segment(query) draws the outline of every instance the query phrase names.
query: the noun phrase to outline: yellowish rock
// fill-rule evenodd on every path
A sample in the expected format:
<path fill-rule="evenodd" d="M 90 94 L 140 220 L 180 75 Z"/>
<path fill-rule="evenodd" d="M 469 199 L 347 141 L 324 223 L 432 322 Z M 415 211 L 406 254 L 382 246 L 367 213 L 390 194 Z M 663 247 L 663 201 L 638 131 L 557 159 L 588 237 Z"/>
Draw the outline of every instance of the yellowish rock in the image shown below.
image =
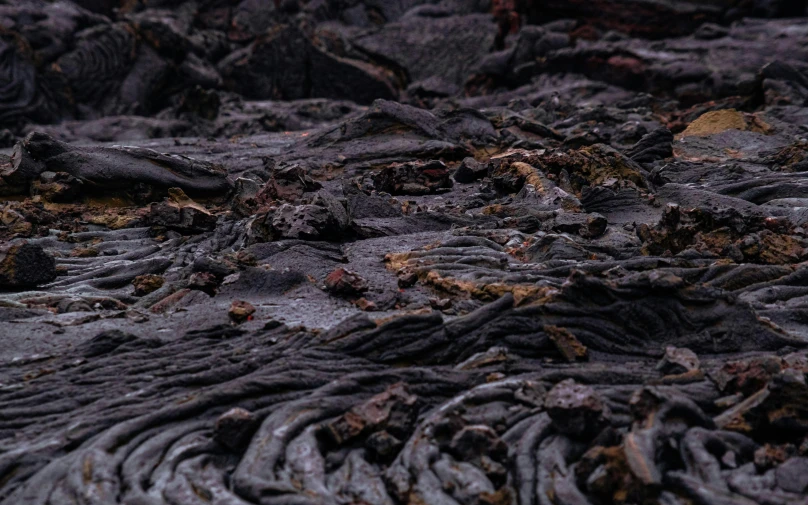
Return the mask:
<path fill-rule="evenodd" d="M 743 114 L 735 109 L 727 109 L 725 110 L 711 111 L 704 114 L 691 123 L 681 135 L 682 138 L 692 136 L 705 136 L 719 133 L 730 129 L 747 130 L 748 126 Z"/>

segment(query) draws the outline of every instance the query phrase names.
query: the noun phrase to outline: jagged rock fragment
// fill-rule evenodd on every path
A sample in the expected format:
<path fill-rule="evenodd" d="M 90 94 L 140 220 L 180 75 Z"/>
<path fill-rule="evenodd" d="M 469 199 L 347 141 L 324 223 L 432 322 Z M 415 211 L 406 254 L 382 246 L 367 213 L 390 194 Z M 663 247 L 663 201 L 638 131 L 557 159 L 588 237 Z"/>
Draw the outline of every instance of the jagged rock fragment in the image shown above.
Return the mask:
<path fill-rule="evenodd" d="M 136 277 L 132 282 L 135 296 L 144 296 L 157 290 L 163 286 L 165 282 L 165 278 L 161 276 L 152 274 L 145 274 Z"/>
<path fill-rule="evenodd" d="M 57 274 L 54 257 L 43 250 L 42 246 L 24 241 L 8 243 L 0 247 L 0 288 L 19 290 L 34 287 L 45 284 L 55 279 Z"/>
<path fill-rule="evenodd" d="M 338 268 L 329 274 L 325 280 L 325 286 L 327 290 L 339 296 L 357 296 L 368 290 L 368 282 L 356 273 L 347 270 L 343 268 Z"/>
<path fill-rule="evenodd" d="M 185 232 L 197 232 L 215 229 L 217 218 L 206 209 L 192 200 L 179 188 L 169 188 L 169 197 L 162 202 L 152 204 L 149 209 L 148 219 L 151 224 L 165 227 Z"/>
<path fill-rule="evenodd" d="M 241 300 L 237 300 L 232 302 L 228 312 L 230 319 L 237 324 L 240 324 L 250 319 L 257 309 L 254 306 L 248 302 Z"/>
<path fill-rule="evenodd" d="M 608 407 L 604 402 L 590 386 L 577 383 L 572 379 L 567 379 L 555 385 L 547 394 L 544 405 L 557 430 L 574 437 L 580 437 L 593 436 L 606 426 L 610 414 Z"/>
<path fill-rule="evenodd" d="M 252 412 L 242 408 L 234 408 L 222 414 L 216 421 L 213 436 L 214 440 L 226 447 L 230 450 L 235 452 L 242 450 L 247 443 L 257 427 L 258 419 Z"/>
<path fill-rule="evenodd" d="M 371 176 L 375 190 L 396 195 L 420 195 L 432 193 L 451 188 L 452 182 L 449 170 L 443 162 L 434 160 L 425 162 L 412 162 L 391 164 L 380 172 Z"/>

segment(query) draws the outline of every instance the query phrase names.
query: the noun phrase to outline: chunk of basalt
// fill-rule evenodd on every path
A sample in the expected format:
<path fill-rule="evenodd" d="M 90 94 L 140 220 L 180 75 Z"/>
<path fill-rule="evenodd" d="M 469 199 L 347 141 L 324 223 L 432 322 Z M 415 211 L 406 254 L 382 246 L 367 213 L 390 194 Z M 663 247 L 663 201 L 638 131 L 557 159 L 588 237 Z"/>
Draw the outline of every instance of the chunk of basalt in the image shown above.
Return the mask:
<path fill-rule="evenodd" d="M 783 264 L 795 264 L 804 260 L 808 254 L 803 241 L 796 237 L 774 232 L 766 229 L 759 232 L 751 234 L 742 238 L 735 244 L 742 254 L 745 261 L 772 265 Z"/>
<path fill-rule="evenodd" d="M 364 297 L 361 297 L 353 302 L 356 307 L 363 311 L 368 312 L 372 312 L 378 310 L 378 306 L 374 302 L 369 300 Z"/>
<path fill-rule="evenodd" d="M 491 158 L 490 174 L 495 187 L 503 193 L 516 193 L 527 183 L 541 188 L 546 185 L 542 180 L 555 180 L 562 189 L 580 198 L 583 187 L 605 186 L 612 189 L 629 188 L 644 190 L 647 188 L 646 172 L 641 166 L 623 154 L 604 144 L 597 144 L 573 150 L 559 150 L 551 152 L 544 150 L 516 150 Z"/>
<path fill-rule="evenodd" d="M 373 459 L 383 462 L 388 462 L 394 458 L 404 445 L 404 442 L 386 431 L 378 431 L 368 436 L 364 444 L 369 451 Z"/>
<path fill-rule="evenodd" d="M 766 387 L 773 377 L 781 372 L 783 368 L 783 361 L 777 356 L 761 356 L 738 360 L 733 360 L 726 363 L 718 370 L 711 374 L 711 379 L 715 381 L 720 390 L 726 394 L 741 393 L 749 395 Z"/>
<path fill-rule="evenodd" d="M 532 185 L 534 188 L 541 183 L 541 176 L 536 167 L 522 161 L 510 162 L 507 160 L 498 160 L 493 162 L 493 170 L 491 170 L 491 179 L 495 188 L 500 192 L 505 194 L 516 193 L 523 189 L 527 184 Z"/>
<path fill-rule="evenodd" d="M 57 203 L 73 201 L 79 197 L 81 193 L 83 184 L 80 180 L 67 173 L 61 172 L 56 173 L 47 171 L 40 174 L 39 178 L 32 181 L 30 188 L 32 196 L 38 196 L 44 201 Z"/>
<path fill-rule="evenodd" d="M 372 192 L 368 194 L 361 190 L 352 186 L 348 186 L 345 191 L 348 205 L 347 208 L 352 219 L 375 218 L 395 218 L 403 216 L 402 203 L 388 195 L 383 195 Z"/>
<path fill-rule="evenodd" d="M 188 288 L 194 290 L 198 290 L 213 296 L 216 292 L 221 281 L 213 273 L 207 272 L 193 272 L 188 279 Z"/>
<path fill-rule="evenodd" d="M 788 492 L 803 495 L 808 491 L 808 458 L 804 457 L 794 457 L 779 466 L 775 472 L 776 479 L 778 487 Z"/>
<path fill-rule="evenodd" d="M 85 190 L 129 190 L 135 183 L 165 189 L 177 187 L 189 194 L 200 194 L 224 196 L 229 192 L 232 186 L 224 169 L 212 163 L 177 155 L 162 154 L 150 149 L 135 147 L 82 147 L 69 145 L 43 133 L 33 132 L 23 140 L 19 152 L 27 152 L 31 158 L 20 162 L 20 168 L 3 175 L 4 179 L 19 182 L 31 182 L 44 171 L 67 173 L 81 181 Z"/>
<path fill-rule="evenodd" d="M 712 257 L 725 256 L 735 261 L 775 265 L 797 263 L 807 256 L 801 237 L 795 235 L 796 231 L 788 221 L 754 214 L 746 215 L 733 208 L 705 206 L 682 210 L 678 205 L 669 204 L 657 225 L 653 226 L 643 223 L 637 227 L 637 236 L 643 241 L 642 252 L 647 255 L 677 254 L 689 250 Z"/>
<path fill-rule="evenodd" d="M 154 226 L 161 226 L 181 232 L 194 233 L 213 230 L 216 226 L 217 217 L 202 206 L 193 201 L 179 188 L 170 188 L 169 197 L 160 203 L 153 203 L 150 207 L 147 222 Z"/>
<path fill-rule="evenodd" d="M 229 204 L 232 209 L 240 216 L 248 216 L 256 212 L 260 204 L 259 197 L 264 183 L 254 178 L 240 177 L 235 180 L 234 187 Z"/>
<path fill-rule="evenodd" d="M 392 164 L 384 168 L 378 173 L 371 176 L 374 188 L 378 191 L 382 191 L 395 195 L 422 195 L 439 192 L 450 189 L 453 185 L 450 171 L 446 165 L 440 161 L 433 160 L 424 162 L 418 161 Z"/>
<path fill-rule="evenodd" d="M 259 423 L 258 417 L 248 410 L 241 408 L 233 408 L 223 414 L 216 420 L 213 433 L 213 439 L 218 443 L 230 450 L 237 453 L 246 447 L 257 428 Z"/>
<path fill-rule="evenodd" d="M 327 291 L 338 296 L 356 297 L 360 295 L 368 290 L 368 285 L 367 281 L 354 272 L 349 271 L 343 268 L 338 268 L 329 274 L 325 280 L 325 286 Z"/>
<path fill-rule="evenodd" d="M 453 304 L 452 300 L 448 298 L 430 298 L 429 301 L 431 307 L 436 310 L 443 311 L 447 311 L 451 309 Z"/>
<path fill-rule="evenodd" d="M 571 378 L 558 383 L 548 392 L 544 405 L 553 422 L 553 426 L 560 432 L 575 438 L 585 438 L 594 436 L 607 426 L 610 412 L 608 407 L 591 386 L 577 383 Z"/>
<path fill-rule="evenodd" d="M 273 169 L 270 178 L 261 190 L 258 197 L 261 201 L 280 200 L 291 202 L 295 202 L 302 197 L 305 192 L 316 191 L 322 188 L 321 184 L 313 180 L 309 175 L 307 169 L 298 164 L 294 164 Z"/>
<path fill-rule="evenodd" d="M 397 273 L 397 283 L 399 288 L 404 289 L 409 288 L 413 286 L 417 283 L 419 278 L 416 272 L 405 268 L 401 268 Z"/>
<path fill-rule="evenodd" d="M 657 364 L 657 369 L 663 376 L 659 379 L 651 382 L 657 384 L 685 384 L 693 382 L 698 382 L 704 379 L 704 373 L 700 368 L 699 360 L 696 354 L 688 349 L 668 346 L 663 357 Z"/>
<path fill-rule="evenodd" d="M 43 285 L 54 280 L 57 275 L 55 258 L 39 245 L 24 241 L 0 246 L 0 289 L 9 290 L 19 290 Z"/>
<path fill-rule="evenodd" d="M 559 212 L 552 220 L 547 223 L 547 227 L 552 231 L 563 233 L 577 234 L 585 238 L 597 238 L 604 234 L 607 230 L 608 222 L 606 218 L 600 214 L 596 213 L 587 214 Z"/>
<path fill-rule="evenodd" d="M 406 385 L 402 383 L 397 383 L 363 403 L 354 407 L 343 415 L 323 426 L 322 433 L 335 444 L 341 445 L 376 432 L 384 431 L 399 439 L 405 439 L 413 430 L 420 408 L 417 396 L 410 393 Z"/>
<path fill-rule="evenodd" d="M 603 144 L 595 144 L 574 151 L 544 154 L 539 158 L 537 166 L 546 174 L 558 177 L 564 173 L 568 174 L 571 187 L 579 197 L 581 189 L 585 186 L 605 186 L 614 188 L 627 187 L 643 189 L 647 187 L 645 172 L 637 163 L 610 147 Z"/>
<path fill-rule="evenodd" d="M 532 206 L 531 204 L 549 209 L 559 209 L 558 214 L 565 213 L 573 214 L 582 212 L 581 201 L 577 198 L 556 185 L 554 182 L 545 177 L 542 174 L 538 173 L 532 177 L 533 183 L 526 183 L 516 195 L 515 202 L 522 203 Z M 601 216 L 598 214 L 593 214 L 593 216 Z"/>
<path fill-rule="evenodd" d="M 146 274 L 135 277 L 132 283 L 134 290 L 134 296 L 145 296 L 161 288 L 165 283 L 165 278 L 161 276 L 152 274 Z"/>
<path fill-rule="evenodd" d="M 771 437 L 793 439 L 806 436 L 808 432 L 808 389 L 804 373 L 789 369 L 774 376 L 765 388 L 750 395 L 742 401 L 723 412 L 715 418 L 716 425 L 723 429 L 745 433 L 757 433 Z"/>
<path fill-rule="evenodd" d="M 673 144 L 674 136 L 667 128 L 660 128 L 646 134 L 633 146 L 626 151 L 626 154 L 629 158 L 638 163 L 651 163 L 673 157 Z"/>
<path fill-rule="evenodd" d="M 453 436 L 449 444 L 448 449 L 457 459 L 474 464 L 481 467 L 495 468 L 494 463 L 502 464 L 507 462 L 508 452 L 508 446 L 491 427 L 484 425 L 470 425 L 462 428 Z"/>
<path fill-rule="evenodd" d="M 93 310 L 92 306 L 85 300 L 80 298 L 65 298 L 58 303 L 56 307 L 57 313 L 61 314 L 79 312 L 92 312 Z"/>
<path fill-rule="evenodd" d="M 231 303 L 231 305 L 228 311 L 228 315 L 231 320 L 232 321 L 237 324 L 241 324 L 251 319 L 256 310 L 254 306 L 248 302 L 241 300 L 236 300 Z"/>
<path fill-rule="evenodd" d="M 454 180 L 460 183 L 470 183 L 482 179 L 488 175 L 488 164 L 478 161 L 473 158 L 468 157 L 463 160 L 458 167 L 453 176 Z"/>
<path fill-rule="evenodd" d="M 762 160 L 774 170 L 791 173 L 796 172 L 804 172 L 808 171 L 808 142 L 804 141 L 799 141 L 782 148 L 762 152 Z"/>
<path fill-rule="evenodd" d="M 275 211 L 270 224 L 276 235 L 284 238 L 310 240 L 316 240 L 339 241 L 345 238 L 348 229 L 350 225 L 350 219 L 345 208 L 338 199 L 326 191 L 320 191 L 309 204 L 295 206 L 288 204 L 283 205 Z"/>
<path fill-rule="evenodd" d="M 698 356 L 691 350 L 684 348 L 678 348 L 671 346 L 667 346 L 663 357 L 657 365 L 656 369 L 667 375 L 677 375 L 698 370 L 700 366 Z"/>
<path fill-rule="evenodd" d="M 771 105 L 792 105 L 804 104 L 808 96 L 808 83 L 806 83 L 806 70 L 804 66 L 793 60 L 788 62 L 778 60 L 766 64 L 759 72 L 763 80 L 762 85 L 765 103 Z"/>
<path fill-rule="evenodd" d="M 6 158 L 0 165 L 0 179 L 4 184 L 0 186 L 5 191 L 9 193 L 22 193 L 27 192 L 28 185 L 46 171 L 45 165 L 33 157 L 20 141 L 14 145 L 10 158 Z"/>

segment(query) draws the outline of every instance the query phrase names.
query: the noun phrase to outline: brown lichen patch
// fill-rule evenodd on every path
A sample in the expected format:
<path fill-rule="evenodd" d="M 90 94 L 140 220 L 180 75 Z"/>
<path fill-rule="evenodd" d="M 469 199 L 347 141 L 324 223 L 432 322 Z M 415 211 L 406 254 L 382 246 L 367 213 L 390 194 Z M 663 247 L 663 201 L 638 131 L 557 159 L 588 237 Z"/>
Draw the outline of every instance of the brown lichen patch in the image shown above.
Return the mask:
<path fill-rule="evenodd" d="M 384 256 L 384 261 L 386 265 L 389 270 L 399 270 L 408 265 L 408 261 L 414 256 L 411 252 L 405 252 L 403 253 L 389 253 Z"/>
<path fill-rule="evenodd" d="M 398 312 L 395 314 L 373 320 L 377 327 L 383 326 L 383 325 L 406 316 L 421 315 L 430 314 L 433 310 L 429 307 L 418 308 L 420 309 L 410 310 L 406 310 Z M 344 335 L 327 341 L 332 342 L 340 339 L 348 335 Z"/>
<path fill-rule="evenodd" d="M 694 239 L 700 249 L 712 251 L 720 251 L 734 243 L 735 239 L 734 235 L 729 227 L 724 227 L 705 233 L 697 233 Z"/>
<path fill-rule="evenodd" d="M 536 167 L 523 162 L 516 162 L 511 164 L 511 169 L 515 171 L 520 177 L 524 178 L 525 183 L 533 185 L 537 190 L 545 185 L 543 183 L 544 179 L 540 175 Z"/>
<path fill-rule="evenodd" d="M 92 247 L 81 247 L 75 249 L 70 253 L 71 257 L 84 258 L 94 257 L 98 256 L 101 252 L 97 249 Z"/>
<path fill-rule="evenodd" d="M 553 290 L 545 286 L 514 284 L 508 284 L 496 282 L 485 284 L 462 280 L 451 277 L 444 277 L 434 271 L 430 271 L 421 277 L 422 283 L 441 292 L 460 298 L 472 298 L 484 301 L 493 301 L 508 293 L 513 295 L 516 306 L 538 303 L 542 303 Z"/>
<path fill-rule="evenodd" d="M 183 298 L 192 291 L 189 289 L 182 289 L 167 296 L 153 305 L 150 309 L 152 313 L 158 314 L 162 314 L 167 312 L 175 306 Z"/>
<path fill-rule="evenodd" d="M 492 176 L 496 186 L 498 177 L 502 188 L 510 192 L 518 191 L 525 184 L 532 184 L 539 193 L 549 192 L 556 182 L 564 191 L 573 193 L 580 197 L 583 186 L 607 185 L 612 187 L 631 186 L 646 189 L 646 182 L 641 169 L 637 164 L 623 154 L 604 144 L 595 144 L 574 150 L 549 152 L 545 149 L 533 150 L 513 150 L 491 158 Z"/>
<path fill-rule="evenodd" d="M 670 206 L 664 213 L 659 223 L 653 227 L 643 224 L 638 227 L 637 233 L 643 244 L 641 251 L 645 255 L 675 255 L 687 249 L 692 249 L 718 258 L 762 264 L 775 265 L 795 264 L 807 257 L 803 239 L 795 235 L 792 226 L 772 218 L 762 218 L 758 216 L 745 216 L 734 210 L 699 208 L 681 210 L 676 206 Z"/>
<path fill-rule="evenodd" d="M 704 381 L 705 373 L 701 370 L 691 370 L 678 374 L 673 374 L 667 375 L 657 380 L 650 381 L 650 384 L 675 385 L 678 384 L 687 384 Z"/>
<path fill-rule="evenodd" d="M 494 204 L 483 207 L 482 212 L 483 215 L 501 217 L 507 217 L 512 215 L 516 213 L 511 208 L 501 204 Z"/>
<path fill-rule="evenodd" d="M 647 493 L 650 488 L 637 476 L 629 463 L 624 447 L 618 446 L 607 447 L 595 446 L 585 453 L 576 468 L 576 473 L 579 478 L 589 477 L 589 488 L 591 492 L 605 503 L 624 503 L 630 499 L 637 498 Z"/>
<path fill-rule="evenodd" d="M 711 111 L 703 114 L 689 125 L 678 137 L 683 138 L 693 136 L 705 136 L 720 133 L 729 129 L 748 130 L 748 125 L 743 113 L 739 112 L 734 109 L 725 109 L 723 110 Z"/>
<path fill-rule="evenodd" d="M 133 287 L 135 296 L 144 296 L 157 290 L 165 284 L 165 278 L 159 275 L 151 274 L 138 275 L 132 282 Z"/>
<path fill-rule="evenodd" d="M 101 225 L 113 230 L 117 230 L 134 226 L 140 218 L 140 216 L 123 212 L 104 212 L 102 213 L 88 216 L 87 221 L 92 224 Z"/>
<path fill-rule="evenodd" d="M 542 156 L 540 161 L 542 169 L 547 173 L 557 176 L 565 171 L 569 174 L 572 187 L 576 193 L 580 193 L 583 186 L 596 186 L 600 185 L 617 186 L 628 184 L 641 188 L 646 188 L 645 180 L 638 165 L 617 151 L 602 144 L 596 144 L 573 151 Z"/>
<path fill-rule="evenodd" d="M 773 166 L 775 170 L 786 172 L 804 171 L 806 168 L 805 166 L 808 159 L 808 142 L 804 142 L 800 141 L 787 146 L 771 153 L 764 157 L 763 161 Z"/>
<path fill-rule="evenodd" d="M 753 132 L 760 133 L 767 135 L 771 135 L 775 133 L 776 129 L 771 125 L 761 118 L 759 114 L 755 113 L 756 114 L 746 114 L 745 118 L 747 121 L 748 129 Z"/>
<path fill-rule="evenodd" d="M 588 359 L 588 348 L 578 340 L 568 329 L 551 325 L 546 325 L 543 329 L 558 350 L 568 362 L 584 361 Z"/>
<path fill-rule="evenodd" d="M 805 250 L 802 245 L 795 237 L 787 235 L 764 231 L 758 234 L 757 240 L 750 241 L 749 245 L 743 246 L 747 241 L 743 241 L 741 249 L 745 257 L 754 259 L 761 263 L 774 265 L 781 264 L 797 263 L 805 257 Z"/>

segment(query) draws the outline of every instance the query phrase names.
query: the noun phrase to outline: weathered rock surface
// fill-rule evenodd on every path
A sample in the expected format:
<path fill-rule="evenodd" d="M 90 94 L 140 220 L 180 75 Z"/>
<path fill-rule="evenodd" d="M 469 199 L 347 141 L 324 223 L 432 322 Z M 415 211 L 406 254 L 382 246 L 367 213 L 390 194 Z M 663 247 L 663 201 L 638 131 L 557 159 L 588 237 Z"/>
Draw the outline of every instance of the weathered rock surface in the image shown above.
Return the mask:
<path fill-rule="evenodd" d="M 808 491 L 808 232 L 808 23 L 805 2 L 712 0 L 378 1 L 0 0 L 0 435 L 0 504 L 462 504 L 804 504 Z"/>

